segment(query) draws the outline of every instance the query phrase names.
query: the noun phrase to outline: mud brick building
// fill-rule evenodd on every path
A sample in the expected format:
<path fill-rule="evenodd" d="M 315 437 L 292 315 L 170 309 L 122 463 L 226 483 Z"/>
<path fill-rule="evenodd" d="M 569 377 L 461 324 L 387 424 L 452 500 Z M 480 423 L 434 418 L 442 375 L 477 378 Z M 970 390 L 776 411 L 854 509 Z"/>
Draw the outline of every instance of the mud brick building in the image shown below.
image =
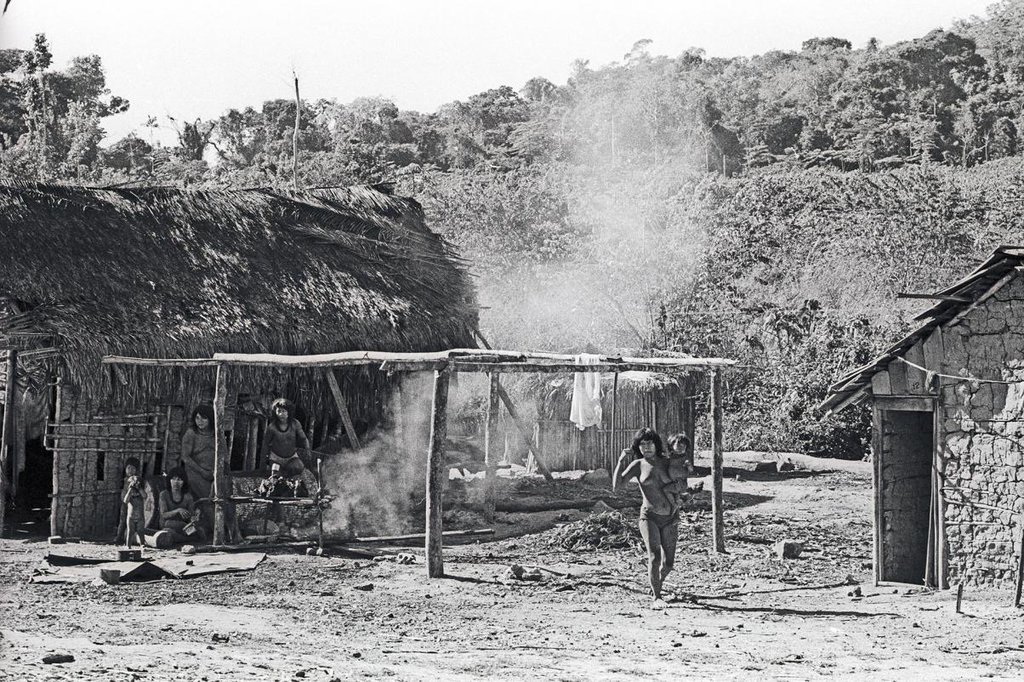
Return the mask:
<path fill-rule="evenodd" d="M 426 227 L 421 207 L 413 200 L 392 196 L 386 188 L 355 187 L 296 192 L 273 190 L 192 191 L 162 188 L 107 189 L 33 185 L 0 187 L 0 404 L 4 414 L 0 449 L 0 510 L 6 497 L 22 508 L 50 507 L 51 534 L 108 537 L 116 528 L 125 458 L 138 457 L 152 489 L 176 459 L 189 411 L 213 397 L 213 367 L 186 370 L 179 366 L 138 367 L 100 364 L 105 355 L 200 359 L 218 352 L 279 353 L 336 352 L 367 347 L 385 351 L 423 352 L 472 345 L 478 310 L 468 274 L 447 243 Z M 335 371 L 301 368 L 236 373 L 226 402 L 223 435 L 233 472 L 253 472 L 266 464 L 257 460 L 271 398 L 282 395 L 294 400 L 315 448 L 338 434 L 350 444 L 385 418 L 392 378 L 372 366 Z"/>
<path fill-rule="evenodd" d="M 1017 577 L 1024 509 L 1024 276 L 1024 247 L 1001 246 L 969 276 L 932 296 L 939 302 L 918 317 L 919 327 L 870 363 L 849 373 L 834 385 L 824 407 L 834 412 L 864 400 L 871 403 L 873 421 L 875 580 L 947 586 L 954 584 L 1006 587 Z"/>

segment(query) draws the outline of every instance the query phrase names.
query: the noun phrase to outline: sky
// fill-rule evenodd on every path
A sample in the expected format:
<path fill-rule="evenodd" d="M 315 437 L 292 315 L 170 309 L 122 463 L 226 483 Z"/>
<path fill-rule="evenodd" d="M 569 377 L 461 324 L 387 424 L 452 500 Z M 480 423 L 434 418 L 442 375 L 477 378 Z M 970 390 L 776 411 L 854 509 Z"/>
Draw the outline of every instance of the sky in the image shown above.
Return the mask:
<path fill-rule="evenodd" d="M 922 36 L 933 28 L 950 28 L 955 19 L 981 15 L 992 0 L 505 0 L 391 0 L 380 3 L 309 0 L 11 0 L 7 13 L 0 18 L 0 47 L 31 48 L 34 34 L 46 33 L 58 69 L 75 56 L 97 53 L 102 58 L 110 91 L 131 101 L 129 112 L 103 120 L 109 143 L 133 131 L 148 139 L 174 140 L 170 115 L 179 120 L 216 118 L 230 108 L 257 107 L 265 100 L 294 97 L 292 73 L 298 74 L 303 99 L 333 99 L 344 103 L 363 96 L 386 96 L 403 109 L 433 112 L 441 105 L 505 84 L 518 89 L 533 76 L 542 76 L 563 85 L 575 60 L 588 60 L 593 68 L 620 61 L 638 39 L 651 39 L 650 53 L 674 56 L 693 46 L 703 48 L 709 56 L 748 56 L 774 49 L 796 50 L 807 37 L 843 36 L 859 48 L 874 36 L 884 44 Z M 142 127 L 148 117 L 157 116 L 162 127 L 155 131 Z"/>

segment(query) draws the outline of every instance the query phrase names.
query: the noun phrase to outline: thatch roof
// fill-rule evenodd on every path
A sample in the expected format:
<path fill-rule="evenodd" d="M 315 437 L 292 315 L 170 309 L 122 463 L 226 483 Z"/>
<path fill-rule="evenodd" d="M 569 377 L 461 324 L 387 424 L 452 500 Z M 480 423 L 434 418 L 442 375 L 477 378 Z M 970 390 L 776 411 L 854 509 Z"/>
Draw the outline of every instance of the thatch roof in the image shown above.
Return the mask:
<path fill-rule="evenodd" d="M 58 345 L 64 379 L 98 393 L 99 359 L 107 354 L 159 357 L 207 357 L 216 352 L 316 353 L 360 349 L 424 351 L 471 345 L 478 312 L 469 276 L 447 243 L 427 228 L 419 204 L 369 187 L 293 192 L 275 190 L 191 191 L 175 189 L 107 189 L 36 185 L 0 187 L 0 342 L 25 346 Z"/>
<path fill-rule="evenodd" d="M 994 250 L 992 254 L 970 274 L 946 288 L 931 295 L 940 301 L 914 318 L 921 324 L 870 362 L 849 372 L 831 386 L 827 397 L 818 408 L 829 413 L 867 398 L 871 389 L 872 377 L 879 372 L 887 369 L 891 361 L 902 356 L 911 348 L 926 337 L 936 328 L 946 324 L 969 311 L 987 299 L 999 287 L 1018 275 L 1019 269 L 1024 263 L 1024 246 L 1004 245 Z"/>

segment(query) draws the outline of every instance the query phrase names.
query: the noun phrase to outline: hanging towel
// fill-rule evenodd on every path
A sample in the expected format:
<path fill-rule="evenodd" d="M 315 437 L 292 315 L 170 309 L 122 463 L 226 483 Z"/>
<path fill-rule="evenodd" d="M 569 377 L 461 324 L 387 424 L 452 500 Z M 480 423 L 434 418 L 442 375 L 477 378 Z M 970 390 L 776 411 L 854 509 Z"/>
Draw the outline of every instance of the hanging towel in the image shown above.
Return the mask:
<path fill-rule="evenodd" d="M 574 378 L 574 384 L 570 415 L 570 419 L 580 431 L 590 426 L 599 425 L 602 420 L 601 391 L 601 374 L 596 372 L 576 372 Z M 601 357 L 597 355 L 581 354 L 574 358 L 578 364 L 599 364 Z"/>

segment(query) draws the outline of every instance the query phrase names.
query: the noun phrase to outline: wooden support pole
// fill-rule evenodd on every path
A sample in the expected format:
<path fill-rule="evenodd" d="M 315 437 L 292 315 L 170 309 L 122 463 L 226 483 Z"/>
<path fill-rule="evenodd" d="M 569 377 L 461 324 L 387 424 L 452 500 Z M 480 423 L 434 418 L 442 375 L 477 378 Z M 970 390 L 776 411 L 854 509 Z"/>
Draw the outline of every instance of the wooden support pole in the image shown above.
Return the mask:
<path fill-rule="evenodd" d="M 528 450 L 533 456 L 539 472 L 544 476 L 547 481 L 554 481 L 553 477 L 543 461 L 538 454 L 532 440 L 532 435 L 520 418 L 517 410 L 508 394 L 499 382 L 497 385 L 498 396 L 508 411 L 521 437 Z"/>
<path fill-rule="evenodd" d="M 610 430 L 609 445 L 608 449 L 609 459 L 605 464 L 607 467 L 608 471 L 614 471 L 615 465 L 617 461 L 618 455 L 615 449 L 615 434 L 617 415 L 617 393 L 619 377 L 619 372 L 613 373 L 613 385 L 610 424 Z"/>
<path fill-rule="evenodd" d="M 222 442 L 222 431 L 224 424 L 224 417 L 226 394 L 227 366 L 219 365 L 216 371 L 216 377 L 213 406 L 214 410 L 213 430 L 214 434 L 214 475 L 213 486 L 214 508 L 213 545 L 225 545 L 225 520 L 224 501 L 230 493 L 230 482 L 227 477 L 227 465 L 229 457 Z"/>
<path fill-rule="evenodd" d="M 883 412 L 876 402 L 872 407 L 872 472 L 873 494 L 873 513 L 872 517 L 874 549 L 873 555 L 874 563 L 874 583 L 876 587 L 885 579 L 884 564 L 884 543 L 885 539 L 884 528 L 882 489 L 883 484 L 882 473 L 884 436 L 883 438 L 884 418 Z"/>
<path fill-rule="evenodd" d="M 327 368 L 325 373 L 329 387 L 333 396 L 342 422 L 350 443 L 355 450 L 359 450 L 361 445 L 355 430 L 348 408 L 347 403 L 342 392 L 338 381 L 333 369 Z"/>
<path fill-rule="evenodd" d="M 12 453 L 14 449 L 15 431 L 17 350 L 8 349 L 6 360 L 6 377 L 4 397 L 4 416 L 2 426 L 0 430 L 0 536 L 2 536 L 8 495 L 13 495 L 15 479 L 17 475 L 16 466 Z"/>
<path fill-rule="evenodd" d="M 60 492 L 60 473 L 61 459 L 54 453 L 53 458 L 51 484 L 51 496 L 50 535 L 55 536 L 64 534 L 58 522 L 61 504 L 59 497 Z M 64 399 L 63 394 L 61 376 L 56 376 L 54 383 L 54 423 L 60 423 Z M 59 440 L 54 442 L 59 445 Z"/>
<path fill-rule="evenodd" d="M 498 387 L 500 382 L 499 375 L 492 372 L 489 376 L 489 392 L 486 412 L 484 448 L 485 458 L 485 485 L 484 514 L 489 523 L 493 518 L 495 510 L 495 481 L 498 455 L 495 440 L 498 425 L 499 409 Z"/>
<path fill-rule="evenodd" d="M 426 486 L 426 515 L 425 548 L 429 578 L 438 578 L 444 576 L 442 552 L 442 513 L 444 478 L 447 472 L 445 465 L 445 446 L 447 426 L 447 406 L 450 376 L 450 370 L 442 369 L 434 372 L 434 385 Z"/>
<path fill-rule="evenodd" d="M 725 553 L 725 536 L 723 510 L 723 471 L 722 386 L 721 373 L 717 370 L 713 370 L 711 376 L 711 390 L 712 472 L 713 476 L 712 485 L 713 543 L 715 552 Z"/>
<path fill-rule="evenodd" d="M 1020 556 L 1019 556 L 1015 590 L 1014 605 L 1015 608 L 1020 606 L 1022 597 L 1022 591 L 1024 591 L 1024 522 L 1022 522 L 1021 545 Z"/>

